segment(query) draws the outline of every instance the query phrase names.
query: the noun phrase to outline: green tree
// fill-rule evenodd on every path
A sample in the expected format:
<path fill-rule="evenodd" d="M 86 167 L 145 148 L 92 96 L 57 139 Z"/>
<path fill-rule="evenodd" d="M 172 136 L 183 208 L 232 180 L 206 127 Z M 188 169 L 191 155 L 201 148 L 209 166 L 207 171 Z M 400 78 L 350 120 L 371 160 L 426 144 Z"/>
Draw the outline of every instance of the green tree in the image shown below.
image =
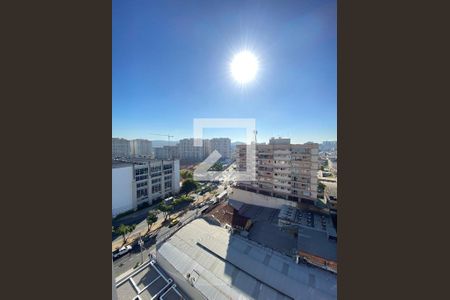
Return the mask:
<path fill-rule="evenodd" d="M 180 192 L 186 194 L 198 188 L 198 183 L 192 179 L 187 179 L 183 182 Z"/>
<path fill-rule="evenodd" d="M 164 220 L 167 220 L 168 217 L 172 211 L 173 207 L 172 205 L 167 205 L 163 203 L 161 203 L 158 207 L 158 208 L 162 213 L 163 211 L 164 216 Z"/>
<path fill-rule="evenodd" d="M 122 235 L 123 239 L 123 243 L 125 244 L 128 237 L 130 233 L 132 233 L 136 227 L 136 224 L 129 225 L 121 224 L 120 226 L 116 228 L 115 232 L 120 235 Z"/>
<path fill-rule="evenodd" d="M 190 171 L 185 169 L 180 171 L 180 176 L 181 174 L 182 179 L 186 180 L 187 179 L 191 179 L 193 178 L 193 174 L 192 171 Z"/>
<path fill-rule="evenodd" d="M 150 210 L 146 219 L 148 226 L 148 232 L 150 232 L 151 227 L 157 220 L 158 219 L 156 214 L 153 212 L 151 211 Z"/>

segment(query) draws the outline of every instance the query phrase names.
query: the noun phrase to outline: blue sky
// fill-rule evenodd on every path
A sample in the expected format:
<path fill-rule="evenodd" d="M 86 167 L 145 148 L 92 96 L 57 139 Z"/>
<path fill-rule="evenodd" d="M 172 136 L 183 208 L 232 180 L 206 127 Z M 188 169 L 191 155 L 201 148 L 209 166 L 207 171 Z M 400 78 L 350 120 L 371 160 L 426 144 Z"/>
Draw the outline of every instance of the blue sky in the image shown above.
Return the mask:
<path fill-rule="evenodd" d="M 288 136 L 295 142 L 337 140 L 337 73 L 336 1 L 319 0 L 271 1 L 181 1 L 113 0 L 112 49 L 112 133 L 113 137 L 160 139 L 165 137 L 149 135 L 152 133 L 169 133 L 175 136 L 174 140 L 193 136 L 193 118 L 255 118 L 258 132 L 258 142 L 266 141 L 272 136 Z M 243 49 L 250 49 L 260 60 L 260 69 L 254 81 L 243 87 L 239 86 L 230 75 L 229 64 L 233 55 Z M 243 140 L 244 130 L 218 130 L 216 134 L 227 135 L 233 140 Z M 214 136 L 214 130 L 208 130 L 207 135 Z"/>

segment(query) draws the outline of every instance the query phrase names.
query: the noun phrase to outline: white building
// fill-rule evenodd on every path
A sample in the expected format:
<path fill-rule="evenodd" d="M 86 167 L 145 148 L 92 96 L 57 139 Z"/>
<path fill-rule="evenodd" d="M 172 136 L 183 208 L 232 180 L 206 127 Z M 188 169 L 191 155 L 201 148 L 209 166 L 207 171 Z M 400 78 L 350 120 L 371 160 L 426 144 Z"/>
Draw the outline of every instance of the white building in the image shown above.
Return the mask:
<path fill-rule="evenodd" d="M 228 138 L 214 138 L 210 140 L 210 150 L 211 152 L 215 150 L 216 150 L 223 156 L 221 157 L 227 159 L 231 158 L 231 140 Z"/>
<path fill-rule="evenodd" d="M 179 150 L 178 144 L 173 146 L 166 146 L 154 148 L 155 158 L 156 159 L 162 159 L 167 160 L 176 159 L 180 159 Z"/>
<path fill-rule="evenodd" d="M 151 205 L 156 199 L 162 199 L 179 192 L 180 186 L 180 173 L 179 160 L 138 160 L 134 159 L 129 162 L 121 162 L 113 161 L 112 170 L 112 215 L 114 216 L 122 212 L 137 208 L 141 204 L 147 203 Z"/>
<path fill-rule="evenodd" d="M 188 139 L 183 139 L 179 141 L 179 149 L 180 159 L 186 162 L 199 162 L 203 160 L 206 156 L 205 155 L 205 148 L 207 144 L 204 139 L 204 141 L 203 146 L 194 146 L 194 140 L 195 139 L 192 138 Z"/>
<path fill-rule="evenodd" d="M 143 139 L 136 139 L 130 141 L 130 154 L 134 157 L 151 157 L 152 153 L 152 145 L 151 141 Z"/>
<path fill-rule="evenodd" d="M 128 140 L 121 138 L 112 138 L 112 156 L 115 157 L 125 157 L 130 155 L 130 143 Z"/>

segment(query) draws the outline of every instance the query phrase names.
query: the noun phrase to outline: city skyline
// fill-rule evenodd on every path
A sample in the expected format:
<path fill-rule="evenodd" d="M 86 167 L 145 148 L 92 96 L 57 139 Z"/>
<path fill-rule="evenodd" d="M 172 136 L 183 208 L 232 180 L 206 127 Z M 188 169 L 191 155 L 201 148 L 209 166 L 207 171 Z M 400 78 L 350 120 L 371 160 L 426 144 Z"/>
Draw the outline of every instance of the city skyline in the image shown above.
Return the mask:
<path fill-rule="evenodd" d="M 267 141 L 272 137 L 289 137 L 294 143 L 317 142 L 328 140 L 337 140 L 336 53 L 336 1 L 307 2 L 303 1 L 293 1 L 282 7 L 272 2 L 259 2 L 257 9 L 249 3 L 226 2 L 210 3 L 195 8 L 182 2 L 147 3 L 139 2 L 125 3 L 113 0 L 113 85 L 112 136 L 130 139 L 164 140 L 149 133 L 171 134 L 177 140 L 193 137 L 193 118 L 256 118 L 258 141 Z M 233 55 L 244 49 L 251 49 L 260 61 L 260 70 L 254 81 L 243 87 L 236 84 L 229 73 L 229 62 Z M 219 135 L 228 137 L 233 141 L 243 141 L 242 135 L 237 132 Z"/>

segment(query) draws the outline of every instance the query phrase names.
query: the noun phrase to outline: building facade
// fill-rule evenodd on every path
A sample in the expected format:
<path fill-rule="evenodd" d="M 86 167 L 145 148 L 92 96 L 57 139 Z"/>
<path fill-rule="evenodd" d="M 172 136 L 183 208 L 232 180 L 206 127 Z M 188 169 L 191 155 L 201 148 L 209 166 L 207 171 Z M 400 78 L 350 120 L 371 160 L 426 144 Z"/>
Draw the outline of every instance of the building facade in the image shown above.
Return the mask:
<path fill-rule="evenodd" d="M 112 212 L 113 216 L 128 210 L 135 209 L 140 205 L 147 203 L 151 205 L 155 200 L 163 199 L 179 192 L 180 186 L 180 169 L 179 160 L 144 160 L 133 160 L 125 163 L 121 162 L 113 162 L 112 184 L 113 204 Z"/>
<path fill-rule="evenodd" d="M 115 157 L 125 157 L 129 156 L 131 152 L 130 149 L 130 143 L 128 140 L 121 138 L 112 138 L 112 156 Z"/>
<path fill-rule="evenodd" d="M 210 140 L 210 152 L 212 152 L 216 150 L 223 156 L 221 157 L 227 159 L 231 158 L 231 140 L 228 138 L 214 138 Z"/>
<path fill-rule="evenodd" d="M 155 159 L 169 160 L 174 159 L 180 159 L 179 149 L 178 145 L 174 145 L 176 146 L 166 146 L 155 148 L 154 147 Z"/>
<path fill-rule="evenodd" d="M 184 161 L 185 162 L 199 162 L 203 160 L 206 156 L 205 155 L 205 148 L 207 147 L 205 142 L 204 140 L 203 146 L 194 146 L 194 140 L 195 139 L 192 138 L 188 139 L 184 139 L 180 140 L 178 145 L 179 149 L 180 160 Z"/>
<path fill-rule="evenodd" d="M 318 144 L 313 143 L 299 144 L 291 144 L 289 139 L 274 139 L 272 138 L 268 144 L 256 144 L 256 181 L 252 182 L 239 182 L 236 187 L 249 191 L 297 202 L 314 202 L 317 198 L 317 187 L 318 183 L 317 174 L 319 168 L 318 157 Z M 239 145 L 237 148 L 237 168 L 241 171 L 246 170 L 247 164 L 246 157 L 247 145 Z"/>
<path fill-rule="evenodd" d="M 136 139 L 130 141 L 130 152 L 131 156 L 136 157 L 151 157 L 152 153 L 152 145 L 151 141 L 143 139 Z"/>

